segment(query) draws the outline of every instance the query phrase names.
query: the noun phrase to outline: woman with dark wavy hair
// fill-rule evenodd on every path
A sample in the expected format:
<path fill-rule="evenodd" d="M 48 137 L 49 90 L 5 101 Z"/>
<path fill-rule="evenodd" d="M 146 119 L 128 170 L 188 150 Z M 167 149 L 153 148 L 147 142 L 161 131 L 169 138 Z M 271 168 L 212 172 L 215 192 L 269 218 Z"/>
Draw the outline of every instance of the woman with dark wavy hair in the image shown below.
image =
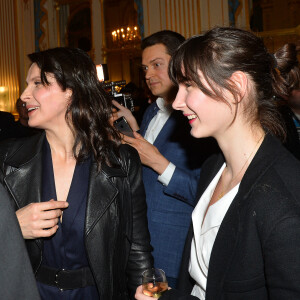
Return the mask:
<path fill-rule="evenodd" d="M 179 85 L 179 90 L 173 105 L 174 109 L 181 110 L 190 124 L 192 137 L 199 138 L 211 136 L 217 140 L 222 153 L 213 156 L 204 163 L 201 173 L 197 196 L 198 202 L 192 214 L 192 220 L 184 251 L 177 290 L 166 291 L 160 299 L 179 300 L 197 299 L 206 300 L 279 300 L 283 299 L 296 300 L 300 298 L 300 163 L 282 145 L 278 138 L 284 138 L 284 127 L 281 123 L 273 94 L 279 94 L 283 96 L 287 94 L 287 84 L 280 79 L 275 59 L 266 49 L 261 39 L 249 32 L 234 28 L 215 28 L 203 35 L 191 38 L 181 45 L 172 58 L 169 69 L 171 78 Z M 138 300 L 152 299 L 143 294 L 141 285 L 135 294 Z"/>
<path fill-rule="evenodd" d="M 141 177 L 141 167 L 137 152 L 129 146 L 121 145 L 119 136 L 109 122 L 112 106 L 110 101 L 97 78 L 95 65 L 86 53 L 78 49 L 56 48 L 28 55 L 32 63 L 27 76 L 27 86 L 21 96 L 28 110 L 29 126 L 44 129 L 43 133 L 27 138 L 8 141 L 0 145 L 0 157 L 1 167 L 0 178 L 10 194 L 27 248 L 35 274 L 41 299 L 132 299 L 135 288 L 140 284 L 142 271 L 152 266 L 150 239 L 147 224 L 145 195 Z"/>

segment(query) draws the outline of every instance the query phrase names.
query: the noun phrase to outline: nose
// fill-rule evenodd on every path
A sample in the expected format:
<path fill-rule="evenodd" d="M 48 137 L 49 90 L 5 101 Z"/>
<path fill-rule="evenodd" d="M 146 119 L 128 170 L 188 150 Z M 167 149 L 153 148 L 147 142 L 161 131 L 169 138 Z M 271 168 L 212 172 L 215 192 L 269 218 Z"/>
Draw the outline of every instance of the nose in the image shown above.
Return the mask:
<path fill-rule="evenodd" d="M 30 99 L 30 95 L 29 88 L 28 85 L 22 93 L 20 97 L 21 100 L 25 103 Z"/>
<path fill-rule="evenodd" d="M 149 69 L 145 70 L 145 79 L 148 80 L 152 77 L 154 72 L 153 72 L 152 68 L 147 68 Z"/>
<path fill-rule="evenodd" d="M 176 110 L 183 110 L 183 109 L 185 106 L 185 101 L 187 92 L 186 91 L 185 87 L 183 87 L 180 83 L 179 86 L 177 94 L 174 101 L 173 100 L 172 107 Z"/>

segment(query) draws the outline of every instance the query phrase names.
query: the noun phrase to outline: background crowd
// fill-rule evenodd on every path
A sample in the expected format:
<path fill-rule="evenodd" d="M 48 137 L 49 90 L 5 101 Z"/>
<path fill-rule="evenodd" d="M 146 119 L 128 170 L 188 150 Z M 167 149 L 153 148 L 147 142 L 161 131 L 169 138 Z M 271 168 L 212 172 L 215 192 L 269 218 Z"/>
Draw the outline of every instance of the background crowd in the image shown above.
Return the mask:
<path fill-rule="evenodd" d="M 160 299 L 198 299 L 267 300 L 300 298 L 300 212 L 299 208 L 300 182 L 300 72 L 296 45 L 286 44 L 273 54 L 269 53 L 261 39 L 250 32 L 233 28 L 215 28 L 204 34 L 186 40 L 178 33 L 166 30 L 155 33 L 142 41 L 142 65 L 147 86 L 155 99 L 148 107 L 140 118 L 108 96 L 98 79 L 94 63 L 84 51 L 78 49 L 56 48 L 30 54 L 31 65 L 26 79 L 27 87 L 16 103 L 20 118 L 16 123 L 12 115 L 1 111 L 0 180 L 3 186 L 0 191 L 8 209 L 1 209 L 9 219 L 4 224 L 11 227 L 14 240 L 5 244 L 10 254 L 25 262 L 8 271 L 10 278 L 15 278 L 7 288 L 14 291 L 13 299 L 18 299 L 20 293 L 24 293 L 24 299 L 153 299 L 143 293 L 142 272 L 151 267 L 161 268 L 166 272 L 169 288 Z M 133 131 L 133 137 L 123 135 L 114 128 L 114 121 L 124 116 Z"/>

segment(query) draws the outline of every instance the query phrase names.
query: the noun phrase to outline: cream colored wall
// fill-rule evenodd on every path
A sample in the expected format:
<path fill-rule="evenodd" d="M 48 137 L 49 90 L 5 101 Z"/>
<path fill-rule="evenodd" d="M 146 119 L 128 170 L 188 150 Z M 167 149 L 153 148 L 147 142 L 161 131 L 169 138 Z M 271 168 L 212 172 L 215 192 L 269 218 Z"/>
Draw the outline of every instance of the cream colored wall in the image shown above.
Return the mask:
<path fill-rule="evenodd" d="M 18 65 L 19 73 L 19 85 L 20 95 L 25 88 L 26 84 L 26 78 L 27 70 L 29 66 L 30 62 L 26 55 L 35 51 L 34 20 L 34 7 L 33 0 L 28 0 L 27 2 L 23 1 L 19 1 L 15 0 L 16 18 L 15 24 L 17 25 L 18 35 L 17 39 L 18 43 L 18 51 L 19 67 Z"/>
<path fill-rule="evenodd" d="M 249 0 L 242 0 L 241 2 L 240 0 L 241 6 L 238 10 L 237 14 L 236 15 L 236 22 L 235 26 L 242 29 L 246 29 L 246 30 L 250 29 L 250 25 L 249 21 L 250 17 L 250 13 Z"/>
<path fill-rule="evenodd" d="M 0 0 L 0 37 L 1 43 L 0 54 L 0 86 L 6 86 L 9 90 L 3 95 L 7 98 L 2 104 L 0 99 L 0 109 L 14 112 L 14 104 L 16 99 L 24 89 L 26 85 L 25 82 L 29 61 L 26 55 L 35 51 L 34 14 L 34 4 L 33 0 Z M 144 16 L 144 28 L 145 36 L 160 30 L 167 29 L 173 30 L 179 32 L 187 37 L 206 31 L 216 25 L 226 26 L 229 25 L 228 9 L 228 0 L 143 0 Z M 103 22 L 103 0 L 90 0 L 92 15 L 93 57 L 96 64 L 101 63 L 105 63 L 105 53 L 102 52 L 105 47 L 104 25 Z M 41 0 L 40 3 L 45 15 L 42 20 L 42 24 L 45 34 L 40 41 L 40 49 L 45 49 L 58 46 L 58 12 L 55 8 L 55 0 Z M 237 18 L 237 27 L 248 28 L 249 19 L 248 14 L 248 0 L 242 0 L 242 6 Z M 125 57 L 122 61 L 122 77 L 129 82 L 130 71 L 129 60 Z"/>
<path fill-rule="evenodd" d="M 105 37 L 103 33 L 104 32 L 103 11 L 103 0 L 91 0 L 91 9 L 92 17 L 91 15 L 92 29 L 93 45 L 94 57 L 94 61 L 96 64 L 100 64 L 105 63 L 102 50 L 105 45 Z"/>
<path fill-rule="evenodd" d="M 187 38 L 193 35 L 204 32 L 217 25 L 222 26 L 229 26 L 228 4 L 228 0 L 143 0 L 144 16 L 144 27 L 145 37 L 157 31 L 166 29 L 179 32 Z M 247 23 L 242 19 L 246 16 L 241 14 L 239 23 Z M 245 8 L 244 2 L 249 0 L 243 0 L 243 5 Z"/>
<path fill-rule="evenodd" d="M 17 35 L 16 42 L 17 40 L 18 63 L 19 87 L 20 95 L 26 86 L 26 80 L 27 72 L 30 62 L 27 56 L 29 54 L 35 52 L 35 42 L 34 19 L 34 4 L 33 0 L 15 0 L 15 18 L 14 22 L 17 29 Z M 54 0 L 42 0 L 41 3 L 42 8 L 45 14 L 42 20 L 42 28 L 44 29 L 45 35 L 41 36 L 39 47 L 42 50 L 57 46 L 57 38 L 56 15 L 56 11 L 54 8 Z"/>

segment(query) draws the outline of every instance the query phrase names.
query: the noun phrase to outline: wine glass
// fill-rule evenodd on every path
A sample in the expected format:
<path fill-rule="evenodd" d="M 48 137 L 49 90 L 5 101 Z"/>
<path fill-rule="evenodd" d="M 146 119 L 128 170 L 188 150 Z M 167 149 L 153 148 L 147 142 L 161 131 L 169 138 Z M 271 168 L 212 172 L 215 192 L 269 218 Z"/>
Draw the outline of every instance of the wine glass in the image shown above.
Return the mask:
<path fill-rule="evenodd" d="M 159 298 L 162 294 L 162 293 L 168 289 L 168 283 L 166 279 L 165 273 L 163 270 L 155 268 L 151 268 L 144 271 L 142 274 L 143 294 L 154 298 Z"/>

